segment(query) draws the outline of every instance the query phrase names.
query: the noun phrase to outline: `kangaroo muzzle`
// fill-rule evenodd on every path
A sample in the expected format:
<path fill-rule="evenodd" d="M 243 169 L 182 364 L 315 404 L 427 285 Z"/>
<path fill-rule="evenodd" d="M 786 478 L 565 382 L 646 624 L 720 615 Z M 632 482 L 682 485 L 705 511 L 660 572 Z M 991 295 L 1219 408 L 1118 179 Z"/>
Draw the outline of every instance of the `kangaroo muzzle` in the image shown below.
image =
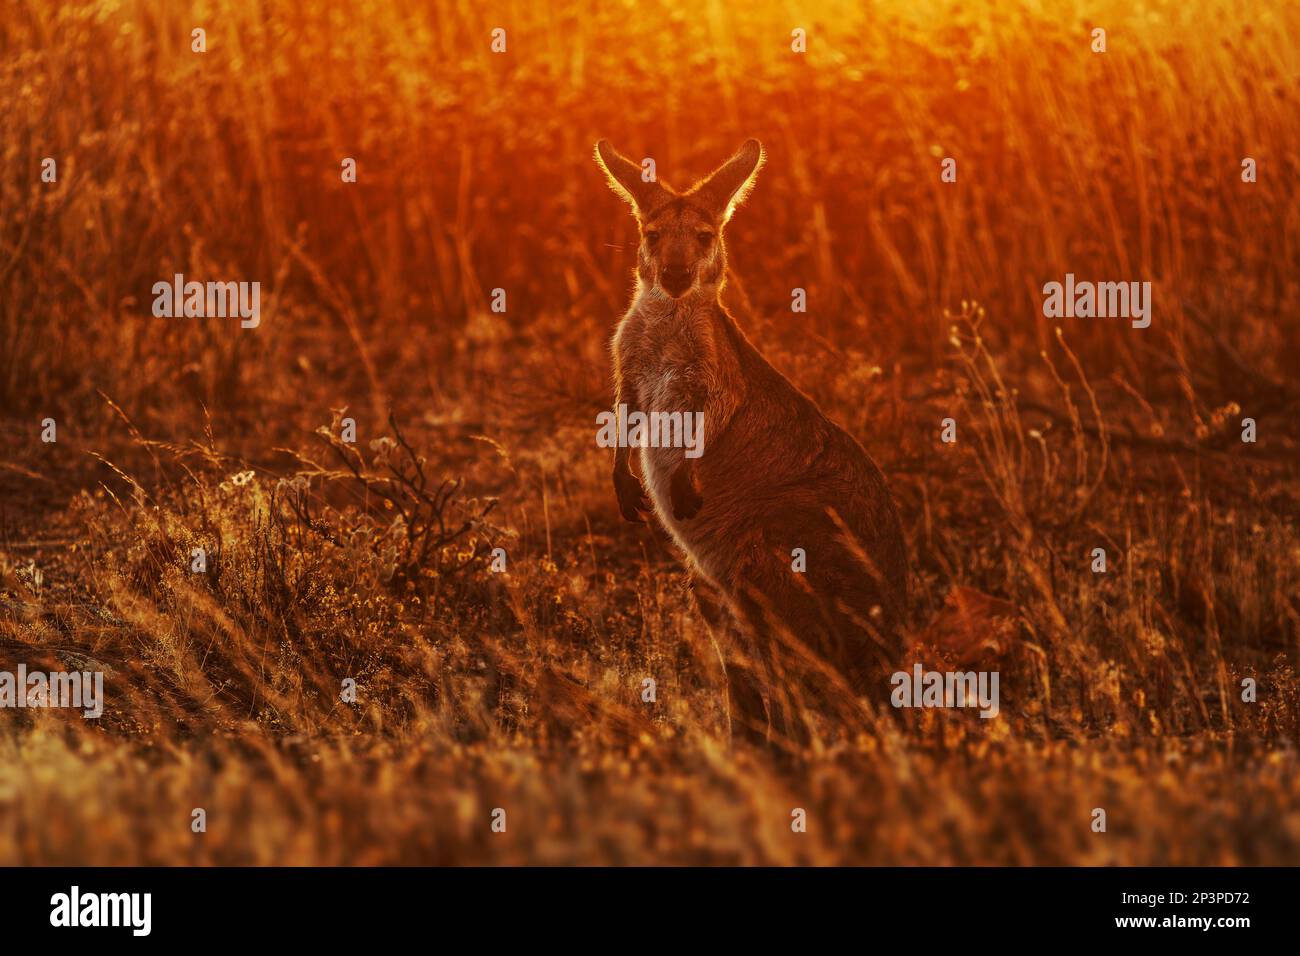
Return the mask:
<path fill-rule="evenodd" d="M 676 298 L 685 294 L 693 284 L 693 276 L 690 268 L 682 266 L 672 266 L 659 269 L 659 282 L 661 287 L 672 296 Z"/>

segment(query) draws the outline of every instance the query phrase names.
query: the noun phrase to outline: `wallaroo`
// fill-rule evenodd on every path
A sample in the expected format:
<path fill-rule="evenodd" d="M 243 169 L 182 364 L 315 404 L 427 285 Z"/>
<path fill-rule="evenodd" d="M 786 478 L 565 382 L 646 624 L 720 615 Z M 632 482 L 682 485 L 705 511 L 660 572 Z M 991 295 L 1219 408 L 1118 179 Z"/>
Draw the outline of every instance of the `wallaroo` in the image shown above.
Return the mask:
<path fill-rule="evenodd" d="M 757 350 L 719 300 L 727 266 L 722 230 L 753 186 L 766 154 L 753 138 L 712 174 L 682 193 L 657 179 L 643 180 L 642 169 L 601 140 L 595 152 L 612 188 L 630 203 L 641 234 L 633 300 L 613 338 L 615 414 L 702 413 L 703 453 L 692 457 L 679 447 L 637 447 L 638 479 L 628 443 L 620 443 L 614 454 L 613 483 L 622 517 L 639 523 L 652 512 L 684 553 L 701 612 L 725 634 L 732 724 L 766 735 L 790 726 L 789 698 L 783 699 L 778 661 L 786 650 L 820 661 L 857 691 L 886 669 L 899 652 L 897 632 L 908 589 L 906 552 L 897 512 L 880 471 L 860 443 L 833 422 Z"/>

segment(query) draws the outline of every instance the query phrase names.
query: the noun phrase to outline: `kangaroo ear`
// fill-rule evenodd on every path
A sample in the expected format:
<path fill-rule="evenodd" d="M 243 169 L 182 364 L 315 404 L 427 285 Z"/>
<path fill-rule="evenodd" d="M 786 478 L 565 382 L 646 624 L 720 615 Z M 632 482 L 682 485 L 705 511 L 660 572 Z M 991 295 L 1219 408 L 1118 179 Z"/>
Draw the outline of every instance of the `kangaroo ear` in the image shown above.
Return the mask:
<path fill-rule="evenodd" d="M 637 213 L 646 213 L 669 197 L 667 190 L 658 180 L 648 182 L 643 179 L 641 167 L 616 151 L 608 141 L 602 139 L 596 144 L 595 158 L 606 174 L 611 189 L 628 201 Z"/>
<path fill-rule="evenodd" d="M 690 191 L 693 196 L 724 223 L 730 219 L 735 209 L 745 198 L 753 186 L 758 172 L 765 160 L 765 153 L 758 139 L 748 139 L 728 161 Z"/>

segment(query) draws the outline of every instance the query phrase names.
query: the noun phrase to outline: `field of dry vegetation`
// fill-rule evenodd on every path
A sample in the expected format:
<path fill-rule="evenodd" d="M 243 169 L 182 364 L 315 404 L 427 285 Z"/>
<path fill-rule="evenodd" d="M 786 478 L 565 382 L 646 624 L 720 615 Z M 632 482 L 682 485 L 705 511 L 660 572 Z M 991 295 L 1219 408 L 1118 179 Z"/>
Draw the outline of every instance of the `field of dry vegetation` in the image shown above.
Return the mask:
<path fill-rule="evenodd" d="M 0 710 L 0 864 L 439 864 L 443 863 L 1300 864 L 1300 151 L 1300 5 L 1213 0 L 751 4 L 640 2 L 8 0 L 0 32 L 0 668 L 104 670 L 107 707 L 98 722 L 67 711 Z M 730 308 L 771 361 L 864 443 L 890 480 L 910 546 L 913 660 L 1001 672 L 1001 714 L 893 710 L 886 700 L 800 693 L 810 745 L 730 741 L 718 661 L 665 534 L 620 520 L 594 421 L 611 400 L 607 340 L 630 295 L 636 228 L 590 158 L 600 136 L 682 185 L 757 135 L 769 154 L 754 194 L 728 227 Z M 1151 280 L 1154 321 L 1043 318 L 1041 286 L 1069 272 L 1085 280 Z M 174 275 L 262 282 L 262 320 L 154 318 L 151 285 Z M 987 611 L 971 626 L 949 594 L 957 587 Z M 958 159 L 958 183 L 939 183 L 942 157 Z M 341 417 L 356 419 L 357 444 L 338 441 Z M 790 313 L 793 287 L 808 290 L 808 314 Z M 958 421 L 957 444 L 938 441 L 943 417 Z M 209 551 L 207 574 L 189 572 L 194 547 Z M 792 28 L 808 30 L 807 54 L 790 52 Z M 357 159 L 358 183 L 340 182 L 342 158 Z M 42 158 L 58 160 L 58 182 L 40 182 Z M 1107 53 L 1090 51 L 1092 27 L 1107 29 Z M 1107 549 L 1107 574 L 1089 571 L 1094 547 Z M 507 29 L 507 53 L 490 52 L 492 28 Z M 206 28 L 208 52 L 190 52 L 192 28 Z M 1257 420 L 1258 443 L 1240 441 L 1242 418 Z M 791 832 L 791 809 L 807 810 L 808 833 Z M 506 289 L 508 312 L 489 311 L 492 289 Z M 507 551 L 508 573 L 488 568 L 494 547 Z M 1258 183 L 1242 182 L 1242 158 L 1257 160 Z M 357 681 L 358 703 L 339 700 L 345 678 Z M 192 809 L 206 809 L 207 832 L 191 832 Z"/>

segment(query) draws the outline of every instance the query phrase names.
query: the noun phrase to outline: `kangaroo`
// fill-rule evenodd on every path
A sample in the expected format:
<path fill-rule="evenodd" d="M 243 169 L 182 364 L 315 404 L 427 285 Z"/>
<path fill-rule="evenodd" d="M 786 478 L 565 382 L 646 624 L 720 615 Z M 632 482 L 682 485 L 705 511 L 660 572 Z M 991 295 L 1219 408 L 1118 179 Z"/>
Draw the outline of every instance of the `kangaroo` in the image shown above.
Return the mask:
<path fill-rule="evenodd" d="M 719 300 L 727 264 L 722 230 L 752 188 L 765 156 L 761 143 L 751 138 L 716 171 L 683 193 L 659 181 L 644 182 L 640 168 L 601 139 L 594 151 L 612 189 L 630 203 L 641 232 L 633 299 L 612 340 L 615 413 L 703 413 L 703 445 L 693 455 L 678 447 L 639 447 L 640 480 L 632 470 L 631 449 L 620 443 L 614 454 L 613 485 L 622 517 L 641 524 L 651 511 L 683 552 L 704 611 L 722 612 L 760 642 L 792 636 L 860 687 L 869 668 L 879 673 L 897 653 L 894 634 L 907 596 L 906 552 L 897 512 L 881 473 L 860 443 L 833 422 L 757 350 Z M 732 686 L 732 707 L 763 711 L 771 728 L 772 710 L 760 683 L 743 689 Z M 762 647 L 750 659 L 766 660 Z"/>

